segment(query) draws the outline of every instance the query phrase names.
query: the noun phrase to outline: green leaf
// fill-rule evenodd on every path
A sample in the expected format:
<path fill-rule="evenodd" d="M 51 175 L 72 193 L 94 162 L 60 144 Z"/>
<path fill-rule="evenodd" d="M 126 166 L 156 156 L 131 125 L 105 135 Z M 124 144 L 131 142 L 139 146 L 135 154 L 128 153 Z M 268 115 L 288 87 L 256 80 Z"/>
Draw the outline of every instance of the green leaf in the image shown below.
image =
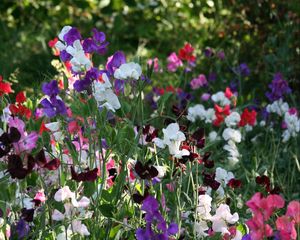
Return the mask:
<path fill-rule="evenodd" d="M 112 205 L 110 204 L 103 204 L 99 206 L 99 208 L 100 210 L 103 215 L 104 216 L 109 218 L 113 217 L 113 213 L 114 209 Z"/>

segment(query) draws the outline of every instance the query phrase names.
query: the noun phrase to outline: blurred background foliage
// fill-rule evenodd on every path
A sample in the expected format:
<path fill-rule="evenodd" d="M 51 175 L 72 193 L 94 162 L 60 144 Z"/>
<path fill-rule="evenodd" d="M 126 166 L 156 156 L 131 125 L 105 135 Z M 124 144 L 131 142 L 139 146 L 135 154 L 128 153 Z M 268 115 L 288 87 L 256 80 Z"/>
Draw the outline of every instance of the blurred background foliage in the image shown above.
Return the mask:
<path fill-rule="evenodd" d="M 177 51 L 188 40 L 197 50 L 199 70 L 206 74 L 212 63 L 204 60 L 203 51 L 207 46 L 219 50 L 224 50 L 229 69 L 243 62 L 247 63 L 251 70 L 251 76 L 248 81 L 249 89 L 254 83 L 266 89 L 268 84 L 272 79 L 273 73 L 281 71 L 294 89 L 300 89 L 299 81 L 300 73 L 299 57 L 300 53 L 300 37 L 299 22 L 300 3 L 296 0 L 255 0 L 251 1 L 239 0 L 136 0 L 54 0 L 50 1 L 32 0 L 1 0 L 0 5 L 0 49 L 1 53 L 0 64 L 0 73 L 6 79 L 10 76 L 11 80 L 15 79 L 19 82 L 18 89 L 38 87 L 41 82 L 55 74 L 55 70 L 50 63 L 53 58 L 51 51 L 47 44 L 49 40 L 56 36 L 64 25 L 72 25 L 78 27 L 84 37 L 88 37 L 93 26 L 106 33 L 107 39 L 110 43 L 109 52 L 105 58 L 117 50 L 123 50 L 127 54 L 140 56 L 144 58 L 155 57 L 164 60 L 173 51 Z"/>

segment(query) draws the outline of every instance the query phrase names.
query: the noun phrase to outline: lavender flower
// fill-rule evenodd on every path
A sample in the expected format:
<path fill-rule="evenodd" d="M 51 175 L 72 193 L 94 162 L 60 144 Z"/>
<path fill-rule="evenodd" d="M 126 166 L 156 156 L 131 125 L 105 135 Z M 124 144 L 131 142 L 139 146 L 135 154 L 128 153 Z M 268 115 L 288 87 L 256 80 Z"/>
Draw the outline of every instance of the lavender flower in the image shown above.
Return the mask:
<path fill-rule="evenodd" d="M 27 223 L 22 219 L 20 219 L 17 224 L 16 226 L 16 230 L 18 237 L 18 239 L 22 239 L 27 236 L 30 230 L 30 228 L 28 224 L 29 223 Z"/>
<path fill-rule="evenodd" d="M 77 40 L 81 40 L 81 36 L 78 30 L 76 29 L 78 28 L 73 27 L 63 36 L 63 40 L 68 44 L 66 45 L 71 45 Z"/>
<path fill-rule="evenodd" d="M 126 57 L 122 51 L 117 51 L 113 56 L 109 57 L 106 66 L 106 70 L 108 71 L 109 75 L 113 75 L 115 70 L 121 66 L 122 64 L 126 63 Z"/>
<path fill-rule="evenodd" d="M 250 70 L 247 64 L 245 63 L 240 64 L 236 69 L 236 72 L 242 76 L 242 77 L 246 77 L 250 75 Z"/>
<path fill-rule="evenodd" d="M 109 43 L 105 41 L 106 39 L 106 37 L 104 33 L 103 32 L 99 32 L 98 30 L 94 28 L 92 31 L 93 33 L 93 38 L 85 39 L 83 43 L 83 47 L 84 51 L 88 53 L 92 53 L 96 52 L 101 55 L 103 55 L 106 53 L 107 49 L 107 47 Z"/>
<path fill-rule="evenodd" d="M 176 223 L 171 223 L 168 228 L 166 222 L 159 211 L 159 205 L 157 201 L 154 197 L 149 195 L 143 202 L 142 208 L 141 209 L 145 211 L 146 228 L 145 229 L 139 228 L 136 230 L 136 236 L 138 240 L 159 239 L 168 240 L 168 236 L 171 235 L 175 235 L 178 231 L 178 227 Z M 154 227 L 156 224 L 156 230 Z"/>
<path fill-rule="evenodd" d="M 281 73 L 276 73 L 271 83 L 268 87 L 269 87 L 271 91 L 266 93 L 267 98 L 272 102 L 278 100 L 284 96 L 286 94 L 290 94 L 291 92 L 291 90 L 288 85 L 287 81 L 283 79 L 283 77 Z"/>
<path fill-rule="evenodd" d="M 63 101 L 55 97 L 52 97 L 51 96 L 50 101 L 46 98 L 41 101 L 42 106 L 44 107 L 43 110 L 46 115 L 50 118 L 55 116 L 59 114 L 64 115 L 66 115 L 67 111 L 66 107 Z"/>
<path fill-rule="evenodd" d="M 49 96 L 54 96 L 58 95 L 59 91 L 58 86 L 58 84 L 56 80 L 52 80 L 52 81 L 48 83 L 45 83 L 42 85 L 42 89 L 43 93 Z"/>

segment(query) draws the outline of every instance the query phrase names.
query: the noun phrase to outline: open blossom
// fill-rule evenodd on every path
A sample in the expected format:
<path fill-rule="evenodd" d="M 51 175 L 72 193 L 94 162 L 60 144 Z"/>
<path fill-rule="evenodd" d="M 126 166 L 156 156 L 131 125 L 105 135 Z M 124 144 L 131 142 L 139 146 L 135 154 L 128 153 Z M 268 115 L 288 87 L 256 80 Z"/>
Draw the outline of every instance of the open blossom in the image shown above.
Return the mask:
<path fill-rule="evenodd" d="M 158 58 L 153 58 L 155 59 L 149 59 L 147 62 L 148 66 L 151 67 L 153 63 L 153 68 L 154 72 L 162 72 L 162 70 L 159 65 Z"/>
<path fill-rule="evenodd" d="M 239 217 L 238 213 L 231 214 L 229 206 L 225 204 L 221 204 L 217 209 L 215 215 L 213 215 L 210 219 L 212 222 L 212 227 L 213 231 L 223 233 L 221 234 L 230 233 L 228 230 L 228 224 L 232 224 L 236 223 L 239 219 Z"/>
<path fill-rule="evenodd" d="M 8 94 L 12 92 L 11 85 L 12 84 L 3 82 L 3 78 L 0 74 L 0 97 L 5 94 Z"/>
<path fill-rule="evenodd" d="M 222 137 L 223 135 L 224 140 L 229 141 L 227 140 L 231 140 L 236 143 L 242 142 L 241 141 L 241 134 L 239 130 L 231 129 L 233 128 L 226 128 L 223 132 Z"/>
<path fill-rule="evenodd" d="M 279 115 L 279 116 L 283 116 L 287 111 L 288 113 L 289 107 L 289 106 L 287 102 L 283 102 L 283 101 L 284 100 L 280 99 L 275 101 L 271 104 L 268 104 L 266 108 L 266 111 L 269 113 L 275 113 Z"/>
<path fill-rule="evenodd" d="M 286 112 L 284 116 L 284 122 L 286 126 L 286 131 L 285 129 L 282 135 L 283 139 L 282 142 L 286 142 L 292 137 L 296 137 L 297 135 L 300 131 L 300 120 L 297 115 L 298 114 L 291 114 L 290 112 Z"/>
<path fill-rule="evenodd" d="M 222 106 L 230 105 L 231 102 L 229 98 L 227 98 L 224 92 L 220 91 L 216 93 L 211 96 L 211 98 L 213 101 L 214 102 L 220 104 Z"/>
<path fill-rule="evenodd" d="M 138 63 L 130 62 L 128 63 L 123 63 L 119 68 L 115 70 L 114 74 L 114 78 L 119 79 L 125 80 L 128 79 L 133 79 L 138 80 L 140 77 L 142 73 L 142 71 L 141 67 Z"/>
<path fill-rule="evenodd" d="M 178 55 L 181 60 L 185 60 L 189 62 L 194 62 L 196 60 L 196 56 L 194 54 L 193 56 L 194 49 L 190 43 L 186 43 L 183 48 L 182 47 L 179 51 L 179 54 Z"/>
<path fill-rule="evenodd" d="M 117 96 L 116 95 L 111 88 L 112 86 L 109 80 L 107 75 L 104 72 L 102 75 L 102 82 L 96 81 L 94 82 L 92 87 L 93 89 L 93 95 L 95 98 L 97 102 L 99 107 L 104 107 L 114 112 L 121 107 L 120 103 Z"/>
<path fill-rule="evenodd" d="M 190 83 L 192 89 L 194 90 L 207 85 L 207 83 L 208 83 L 205 75 L 204 74 L 200 74 L 198 77 L 193 79 Z"/>
<path fill-rule="evenodd" d="M 227 158 L 229 162 L 230 165 L 235 165 L 239 160 L 240 154 L 236 145 L 234 141 L 230 140 L 229 140 L 226 145 L 224 145 L 223 149 L 227 151 L 228 152 L 228 156 Z"/>
<path fill-rule="evenodd" d="M 178 67 L 183 66 L 183 63 L 182 62 L 175 52 L 171 53 L 167 59 L 168 63 L 167 67 L 168 71 L 173 72 L 175 72 L 176 71 Z"/>
<path fill-rule="evenodd" d="M 187 156 L 191 153 L 188 150 L 184 149 L 180 150 L 180 148 L 181 142 L 186 140 L 184 133 L 179 130 L 179 126 L 178 123 L 172 123 L 167 126 L 168 127 L 163 129 L 164 139 L 154 138 L 153 141 L 159 148 L 165 148 L 165 146 L 168 146 L 170 154 L 177 158 L 182 158 L 183 156 Z"/>
<path fill-rule="evenodd" d="M 214 109 L 210 108 L 206 110 L 203 105 L 199 104 L 194 105 L 196 106 L 190 107 L 188 108 L 188 112 L 187 119 L 192 122 L 195 122 L 197 119 L 198 118 L 205 121 L 205 123 L 212 123 L 215 119 L 215 113 Z"/>
<path fill-rule="evenodd" d="M 283 77 L 281 73 L 276 73 L 271 84 L 269 84 L 269 87 L 271 91 L 266 93 L 266 95 L 269 100 L 269 101 L 273 102 L 277 100 L 281 99 L 285 96 L 284 95 L 291 93 L 291 89 L 289 88 L 288 83 L 287 81 L 283 79 Z"/>
<path fill-rule="evenodd" d="M 254 126 L 256 122 L 256 116 L 257 114 L 255 110 L 249 111 L 247 107 L 245 110 L 244 108 L 243 114 L 242 112 L 240 123 L 239 121 L 239 126 L 243 126 L 242 127 L 247 125 L 252 126 Z"/>
<path fill-rule="evenodd" d="M 69 53 L 72 57 L 70 61 L 70 62 L 72 66 L 72 70 L 75 72 L 80 72 L 84 67 L 84 70 L 88 70 L 92 67 L 92 63 L 88 57 L 86 56 L 82 46 L 79 40 L 74 41 L 74 42 L 72 46 L 68 46 L 66 49 L 67 53 Z"/>
<path fill-rule="evenodd" d="M 231 127 L 235 126 L 240 122 L 241 118 L 240 114 L 237 112 L 231 112 L 230 115 L 228 115 L 225 119 L 225 123 L 227 127 Z"/>

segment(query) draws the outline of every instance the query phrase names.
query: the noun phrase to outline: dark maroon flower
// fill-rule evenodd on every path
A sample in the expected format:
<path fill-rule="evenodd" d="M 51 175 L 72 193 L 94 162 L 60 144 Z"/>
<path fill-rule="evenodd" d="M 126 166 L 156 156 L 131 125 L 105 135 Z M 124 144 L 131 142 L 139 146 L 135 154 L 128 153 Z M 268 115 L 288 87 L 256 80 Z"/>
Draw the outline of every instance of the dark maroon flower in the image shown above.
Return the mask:
<path fill-rule="evenodd" d="M 21 135 L 17 128 L 13 127 L 11 127 L 8 132 L 4 132 L 0 137 L 0 158 L 8 154 L 12 146 L 12 143 L 14 143 L 19 141 L 21 137 Z"/>
<path fill-rule="evenodd" d="M 266 186 L 270 186 L 270 181 L 269 177 L 265 176 L 267 175 L 263 175 L 261 176 L 257 176 L 256 179 L 256 183 L 260 185 Z"/>
<path fill-rule="evenodd" d="M 28 209 L 24 208 L 20 211 L 22 211 L 22 217 L 25 221 L 30 222 L 34 221 L 33 220 L 34 213 L 34 209 Z"/>
<path fill-rule="evenodd" d="M 239 180 L 232 178 L 232 180 L 231 178 L 227 184 L 229 187 L 234 188 L 240 188 L 242 184 L 243 183 Z"/>
<path fill-rule="evenodd" d="M 8 167 L 7 171 L 11 176 L 13 178 L 24 179 L 29 172 L 28 169 L 24 168 L 22 160 L 20 156 L 14 154 L 8 156 Z"/>
<path fill-rule="evenodd" d="M 138 192 L 133 194 L 132 196 L 134 201 L 135 202 L 139 204 L 140 204 L 149 196 L 149 192 L 148 187 L 147 187 L 144 192 L 144 195 L 142 195 L 139 193 Z"/>
<path fill-rule="evenodd" d="M 153 166 L 151 166 L 149 162 L 144 165 L 139 161 L 137 161 L 134 168 L 138 176 L 143 179 L 147 179 L 149 180 L 157 176 L 158 174 L 158 170 Z"/>
<path fill-rule="evenodd" d="M 113 177 L 111 178 L 112 182 L 114 182 L 117 176 L 117 172 L 116 168 L 111 168 L 107 171 L 109 172 L 109 177 Z"/>
<path fill-rule="evenodd" d="M 213 190 L 217 190 L 219 188 L 220 184 L 219 182 L 215 180 L 215 174 L 205 173 L 203 173 L 203 181 L 204 185 L 211 187 Z"/>
<path fill-rule="evenodd" d="M 203 128 L 199 128 L 199 129 L 195 131 L 192 135 L 192 139 L 194 140 L 195 144 L 198 148 L 203 148 L 205 145 L 205 133 Z"/>
<path fill-rule="evenodd" d="M 71 171 L 72 179 L 78 182 L 83 181 L 87 181 L 92 182 L 96 180 L 98 175 L 98 168 L 94 168 L 93 170 L 89 170 L 89 168 L 84 172 L 79 173 L 79 174 L 75 172 L 75 171 L 72 165 L 71 167 Z"/>
<path fill-rule="evenodd" d="M 58 169 L 58 168 L 60 165 L 60 160 L 57 158 L 54 159 L 46 163 L 46 164 L 42 167 L 47 169 L 50 170 L 54 170 Z"/>

